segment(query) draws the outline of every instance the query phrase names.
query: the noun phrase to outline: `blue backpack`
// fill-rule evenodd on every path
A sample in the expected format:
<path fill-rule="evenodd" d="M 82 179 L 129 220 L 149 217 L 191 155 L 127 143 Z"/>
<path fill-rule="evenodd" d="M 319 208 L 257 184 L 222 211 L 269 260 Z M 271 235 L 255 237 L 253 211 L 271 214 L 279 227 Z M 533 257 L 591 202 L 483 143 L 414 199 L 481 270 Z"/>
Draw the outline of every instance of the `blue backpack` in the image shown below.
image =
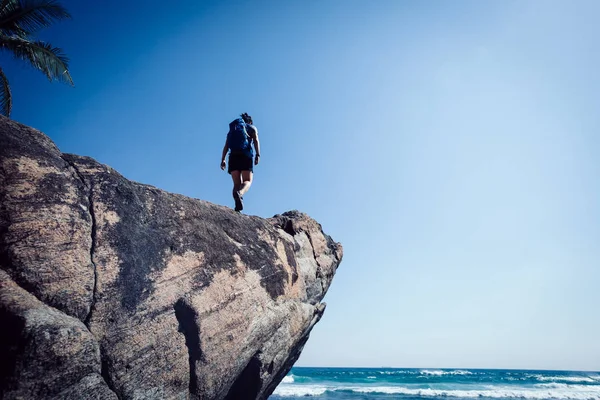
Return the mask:
<path fill-rule="evenodd" d="M 229 149 L 234 153 L 245 153 L 251 151 L 251 146 L 250 137 L 246 129 L 246 124 L 242 118 L 237 118 L 229 124 L 229 131 L 227 137 L 227 141 Z"/>

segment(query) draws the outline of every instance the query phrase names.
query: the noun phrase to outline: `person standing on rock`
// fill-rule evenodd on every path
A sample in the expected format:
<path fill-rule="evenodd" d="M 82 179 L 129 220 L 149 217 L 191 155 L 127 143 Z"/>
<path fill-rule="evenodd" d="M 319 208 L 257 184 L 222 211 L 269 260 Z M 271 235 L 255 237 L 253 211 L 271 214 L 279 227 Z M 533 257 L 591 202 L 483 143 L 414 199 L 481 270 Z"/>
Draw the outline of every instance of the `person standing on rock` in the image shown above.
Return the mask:
<path fill-rule="evenodd" d="M 243 196 L 249 189 L 251 185 L 253 177 L 253 165 L 258 165 L 260 158 L 260 147 L 257 129 L 253 124 L 252 117 L 244 112 L 241 116 L 230 123 L 226 141 L 222 152 L 221 169 L 225 170 L 226 164 L 225 159 L 229 150 L 228 174 L 231 174 L 233 182 L 233 196 L 235 203 L 235 211 L 239 211 L 243 210 Z M 252 146 L 255 150 L 256 154 L 254 157 Z"/>

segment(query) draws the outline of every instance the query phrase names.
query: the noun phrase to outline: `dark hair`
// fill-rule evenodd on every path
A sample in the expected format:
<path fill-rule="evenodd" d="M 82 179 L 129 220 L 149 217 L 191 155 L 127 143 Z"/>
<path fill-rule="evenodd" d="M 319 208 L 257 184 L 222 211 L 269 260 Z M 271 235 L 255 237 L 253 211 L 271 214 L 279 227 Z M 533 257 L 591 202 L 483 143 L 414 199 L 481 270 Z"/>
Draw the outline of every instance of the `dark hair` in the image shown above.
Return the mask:
<path fill-rule="evenodd" d="M 252 126 L 253 122 L 252 117 L 246 113 L 244 113 L 240 115 L 246 123 L 251 124 Z"/>

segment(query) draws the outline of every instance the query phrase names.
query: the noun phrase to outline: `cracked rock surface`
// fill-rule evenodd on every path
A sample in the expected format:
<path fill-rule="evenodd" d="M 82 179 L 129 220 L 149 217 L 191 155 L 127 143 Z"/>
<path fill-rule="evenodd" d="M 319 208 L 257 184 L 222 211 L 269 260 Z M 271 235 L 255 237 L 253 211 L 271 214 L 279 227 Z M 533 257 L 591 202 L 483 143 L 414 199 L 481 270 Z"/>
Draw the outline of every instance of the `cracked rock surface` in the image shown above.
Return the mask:
<path fill-rule="evenodd" d="M 127 180 L 116 171 L 89 158 L 62 153 L 45 134 L 0 116 L 0 327 L 0 399 L 267 399 L 298 358 L 313 328 L 324 312 L 325 304 L 321 302 L 342 259 L 342 247 L 323 232 L 321 226 L 307 215 L 294 211 L 266 219 L 238 214 L 231 209 Z"/>

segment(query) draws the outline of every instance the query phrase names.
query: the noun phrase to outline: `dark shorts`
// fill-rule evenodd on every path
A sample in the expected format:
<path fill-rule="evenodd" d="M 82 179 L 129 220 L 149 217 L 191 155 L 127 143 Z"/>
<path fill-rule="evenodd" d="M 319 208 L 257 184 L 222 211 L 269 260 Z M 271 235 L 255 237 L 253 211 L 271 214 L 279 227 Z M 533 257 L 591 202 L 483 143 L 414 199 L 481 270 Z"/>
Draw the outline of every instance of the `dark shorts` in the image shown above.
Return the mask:
<path fill-rule="evenodd" d="M 228 164 L 228 172 L 231 174 L 232 171 L 253 171 L 253 159 L 243 154 L 230 154 Z"/>

